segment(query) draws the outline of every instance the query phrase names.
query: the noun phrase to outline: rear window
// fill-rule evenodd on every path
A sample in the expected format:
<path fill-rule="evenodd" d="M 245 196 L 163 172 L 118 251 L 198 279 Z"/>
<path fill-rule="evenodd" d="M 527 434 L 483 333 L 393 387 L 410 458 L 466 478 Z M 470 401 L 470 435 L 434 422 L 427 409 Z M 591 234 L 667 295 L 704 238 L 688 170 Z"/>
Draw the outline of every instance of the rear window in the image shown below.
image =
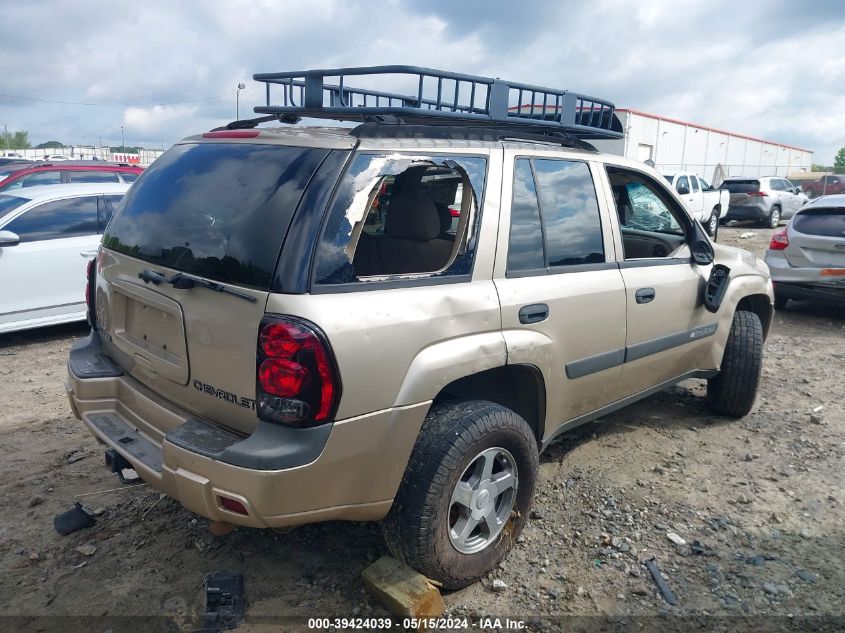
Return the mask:
<path fill-rule="evenodd" d="M 728 190 L 731 193 L 746 193 L 759 191 L 760 184 L 760 180 L 729 180 L 723 182 L 720 188 Z"/>
<path fill-rule="evenodd" d="M 108 226 L 103 243 L 105 247 L 149 262 L 200 276 L 262 289 L 269 288 L 283 238 L 308 181 L 329 150 L 261 144 L 235 143 L 179 144 L 157 159 L 129 191 Z"/>
<path fill-rule="evenodd" d="M 798 213 L 793 220 L 792 225 L 793 230 L 806 234 L 841 238 L 845 238 L 845 206 L 836 208 L 815 208 L 805 209 Z"/>

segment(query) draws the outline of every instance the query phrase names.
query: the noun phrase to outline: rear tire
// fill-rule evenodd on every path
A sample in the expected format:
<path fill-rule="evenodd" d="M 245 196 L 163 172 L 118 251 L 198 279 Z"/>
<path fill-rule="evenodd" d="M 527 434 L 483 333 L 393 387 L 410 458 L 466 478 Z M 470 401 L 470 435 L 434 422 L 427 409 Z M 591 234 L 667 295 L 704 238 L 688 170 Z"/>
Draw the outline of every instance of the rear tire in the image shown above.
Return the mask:
<path fill-rule="evenodd" d="M 496 567 L 509 551 L 525 523 L 532 501 L 539 461 L 537 441 L 525 420 L 509 409 L 487 400 L 445 402 L 433 405 L 423 424 L 392 507 L 383 523 L 386 545 L 393 555 L 450 590 L 462 588 L 474 582 Z M 489 509 L 491 520 L 481 519 L 470 529 L 473 513 L 480 515 L 485 507 Z M 485 455 L 492 458 L 491 475 L 486 479 L 482 473 Z M 512 489 L 502 484 L 507 472 L 511 473 Z M 466 501 L 459 501 L 460 493 L 467 493 Z M 496 481 L 504 491 L 498 492 Z"/>
<path fill-rule="evenodd" d="M 708 234 L 715 242 L 716 240 L 720 223 L 720 214 L 718 209 L 713 209 L 705 227 Z"/>
<path fill-rule="evenodd" d="M 708 380 L 707 400 L 709 407 L 717 414 L 737 418 L 742 417 L 749 413 L 754 403 L 759 383 L 762 363 L 763 333 L 762 326 L 759 318 L 755 313 L 747 311 L 737 311 L 734 315 L 730 333 L 726 345 L 719 374 Z"/>
<path fill-rule="evenodd" d="M 765 226 L 769 228 L 775 229 L 779 226 L 780 222 L 781 215 L 781 211 L 780 206 L 773 206 L 767 219 L 762 222 L 764 227 Z"/>

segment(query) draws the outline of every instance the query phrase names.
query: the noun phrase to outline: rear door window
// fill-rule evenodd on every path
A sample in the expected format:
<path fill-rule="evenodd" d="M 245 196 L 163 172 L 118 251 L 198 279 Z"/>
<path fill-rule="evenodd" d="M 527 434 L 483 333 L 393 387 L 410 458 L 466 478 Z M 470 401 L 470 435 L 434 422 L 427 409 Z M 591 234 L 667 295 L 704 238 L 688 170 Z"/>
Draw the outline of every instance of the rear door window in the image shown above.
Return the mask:
<path fill-rule="evenodd" d="M 139 174 L 131 172 L 117 172 L 122 181 L 128 183 L 135 182 L 138 178 Z"/>
<path fill-rule="evenodd" d="M 42 185 L 59 184 L 62 182 L 61 171 L 43 171 L 34 173 L 24 176 L 13 182 L 7 187 L 8 189 L 23 188 Z"/>
<path fill-rule="evenodd" d="M 692 192 L 698 192 L 699 190 L 699 186 L 698 179 L 694 176 L 690 176 L 690 180 L 692 185 Z"/>
<path fill-rule="evenodd" d="M 144 178 L 129 190 L 104 234 L 104 247 L 150 262 L 212 279 L 264 289 L 269 288 L 284 236 L 309 180 L 327 154 L 329 150 L 253 143 L 201 143 L 176 145 L 159 158 L 146 170 Z"/>
<path fill-rule="evenodd" d="M 526 273 L 564 272 L 568 266 L 601 263 L 605 261 L 601 223 L 594 185 L 588 164 L 579 161 L 519 158 L 515 161 L 507 271 L 508 275 L 515 276 Z"/>
<path fill-rule="evenodd" d="M 546 268 L 545 257 L 545 248 L 537 194 L 529 159 L 519 159 L 515 161 L 513 192 L 511 207 L 511 220 L 507 264 L 507 274 L 534 271 L 542 271 Z"/>
<path fill-rule="evenodd" d="M 22 242 L 30 242 L 93 235 L 97 235 L 97 196 L 88 196 L 47 202 L 29 209 L 3 228 L 17 234 Z"/>
<path fill-rule="evenodd" d="M 534 159 L 533 164 L 547 251 L 547 263 L 550 268 L 565 266 L 599 263 L 605 262 L 600 215 L 594 186 L 588 164 L 578 161 Z"/>
<path fill-rule="evenodd" d="M 115 172 L 105 171 L 84 170 L 82 171 L 69 171 L 70 181 L 74 183 L 117 183 L 119 180 Z"/>
<path fill-rule="evenodd" d="M 836 208 L 817 208 L 805 209 L 798 213 L 792 221 L 792 229 L 804 234 L 840 238 L 845 238 L 845 206 Z"/>
<path fill-rule="evenodd" d="M 785 189 L 782 179 L 771 179 L 770 183 L 771 189 L 777 191 L 784 191 Z"/>
<path fill-rule="evenodd" d="M 680 192 L 683 188 L 690 192 L 689 180 L 687 176 L 681 176 L 678 180 L 676 184 L 676 191 Z"/>

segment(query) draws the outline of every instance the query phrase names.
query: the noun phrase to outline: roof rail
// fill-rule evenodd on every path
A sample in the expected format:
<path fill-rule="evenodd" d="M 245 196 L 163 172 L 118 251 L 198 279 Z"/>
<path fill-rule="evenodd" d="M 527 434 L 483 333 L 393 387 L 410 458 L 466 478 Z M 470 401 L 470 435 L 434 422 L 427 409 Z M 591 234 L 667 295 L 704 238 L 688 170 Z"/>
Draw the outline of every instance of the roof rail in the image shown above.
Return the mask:
<path fill-rule="evenodd" d="M 491 124 L 541 135 L 548 134 L 565 135 L 580 139 L 622 138 L 622 125 L 614 113 L 615 106 L 610 102 L 568 91 L 413 66 L 393 66 L 326 69 L 256 74 L 252 78 L 266 85 L 266 105 L 253 108 L 256 113 L 277 116 L 281 121 L 293 122 L 301 117 L 370 122 L 379 121 L 413 124 L 483 126 Z M 354 76 L 371 85 L 392 81 L 415 92 L 408 94 L 348 86 L 346 79 Z M 274 104 L 271 88 L 274 84 L 281 87 L 281 101 Z"/>

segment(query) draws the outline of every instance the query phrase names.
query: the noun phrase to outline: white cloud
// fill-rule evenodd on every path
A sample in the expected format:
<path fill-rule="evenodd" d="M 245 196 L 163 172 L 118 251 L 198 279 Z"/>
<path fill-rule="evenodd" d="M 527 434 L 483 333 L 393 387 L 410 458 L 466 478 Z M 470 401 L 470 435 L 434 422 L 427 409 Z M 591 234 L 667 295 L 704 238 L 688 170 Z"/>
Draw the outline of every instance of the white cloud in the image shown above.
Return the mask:
<path fill-rule="evenodd" d="M 234 87 L 243 80 L 248 88 L 240 94 L 242 117 L 263 99 L 263 88 L 249 81 L 252 73 L 286 69 L 402 63 L 430 66 L 570 89 L 612 99 L 618 104 L 814 149 L 817 161 L 831 162 L 836 149 L 845 144 L 842 120 L 845 116 L 842 90 L 845 62 L 838 52 L 845 37 L 845 14 L 836 0 L 815 2 L 810 9 L 786 0 L 746 3 L 739 10 L 734 0 L 713 0 L 709 2 L 645 0 L 634 5 L 622 0 L 575 3 L 546 0 L 518 3 L 507 0 L 465 0 L 458 2 L 303 0 L 187 0 L 177 3 L 157 0 L 119 5 L 103 0 L 60 0 L 49 3 L 19 3 L 0 22 L 0 92 L 46 99 L 117 104 L 168 104 L 224 94 L 224 98 L 160 107 L 86 107 L 28 102 L 0 97 L 1 122 L 13 129 L 27 129 L 35 142 L 52 139 L 78 143 L 102 137 L 104 142 L 119 143 L 121 123 L 134 143 L 167 144 L 235 118 Z"/>

